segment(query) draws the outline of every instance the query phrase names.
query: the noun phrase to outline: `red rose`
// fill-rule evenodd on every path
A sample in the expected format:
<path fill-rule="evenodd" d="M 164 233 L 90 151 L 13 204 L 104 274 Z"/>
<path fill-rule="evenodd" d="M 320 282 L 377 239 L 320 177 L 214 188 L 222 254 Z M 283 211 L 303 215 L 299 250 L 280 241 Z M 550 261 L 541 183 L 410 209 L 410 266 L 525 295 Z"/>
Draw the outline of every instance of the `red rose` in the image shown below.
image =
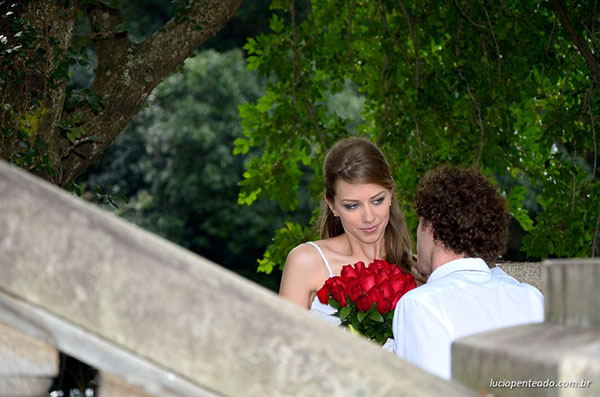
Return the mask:
<path fill-rule="evenodd" d="M 384 297 L 388 299 L 392 299 L 395 294 L 396 291 L 394 291 L 391 284 L 388 280 L 385 280 L 377 286 Z"/>
<path fill-rule="evenodd" d="M 369 292 L 361 294 L 355 302 L 356 306 L 359 311 L 368 311 L 373 305 L 373 303 L 376 303 L 379 296 L 379 292 L 377 288 L 372 288 Z"/>
<path fill-rule="evenodd" d="M 369 265 L 369 268 L 375 271 L 378 271 L 383 270 L 384 272 L 388 272 L 390 267 L 390 266 L 386 261 L 378 259 L 375 259 L 373 263 Z"/>
<path fill-rule="evenodd" d="M 382 294 L 380 294 L 379 298 L 377 301 L 377 309 L 381 315 L 385 314 L 391 311 L 391 310 L 396 307 L 392 305 L 392 300 L 388 298 L 387 298 Z"/>
<path fill-rule="evenodd" d="M 349 279 L 347 282 L 347 290 L 351 300 L 355 302 L 358 298 L 363 292 L 363 291 L 357 279 Z"/>
<path fill-rule="evenodd" d="M 376 275 L 376 281 L 378 285 L 384 282 L 385 281 L 389 280 L 390 277 L 389 272 L 386 271 L 382 269 L 380 269 L 375 273 Z"/>
<path fill-rule="evenodd" d="M 395 293 L 403 292 L 407 286 L 407 280 L 403 277 L 397 277 L 389 281 L 392 288 Z"/>
<path fill-rule="evenodd" d="M 355 268 L 350 265 L 346 265 L 342 267 L 341 274 L 340 276 L 345 279 L 354 278 L 358 278 L 358 273 Z"/>
<path fill-rule="evenodd" d="M 319 300 L 322 304 L 327 304 L 329 299 L 329 293 L 328 289 L 325 284 L 322 288 L 317 291 L 317 296 Z"/>
<path fill-rule="evenodd" d="M 376 279 L 374 274 L 370 272 L 363 272 L 365 273 L 360 275 L 359 282 L 361 287 L 363 291 L 368 292 L 373 287 L 376 285 Z"/>
<path fill-rule="evenodd" d="M 392 306 L 395 308 L 399 300 L 403 295 L 403 293 L 397 293 L 393 299 L 392 302 Z"/>
<path fill-rule="evenodd" d="M 356 263 L 355 262 L 354 267 L 355 269 L 358 274 L 362 273 L 366 268 L 364 264 L 364 262 L 360 261 Z"/>
<path fill-rule="evenodd" d="M 334 299 L 343 307 L 347 305 L 346 296 L 347 295 L 346 290 L 346 286 L 340 278 L 336 277 L 332 277 L 327 281 L 332 280 L 330 290 L 331 297 Z"/>
<path fill-rule="evenodd" d="M 344 307 L 344 318 L 340 320 L 342 325 L 352 327 L 369 338 L 383 344 L 388 337 L 392 337 L 391 330 L 391 316 L 384 316 L 383 321 L 372 314 L 385 315 L 394 309 L 399 299 L 408 291 L 416 287 L 414 276 L 405 272 L 395 264 L 390 264 L 384 260 L 377 259 L 367 266 L 362 262 L 343 266 L 339 276 L 329 278 L 317 292 L 318 300 L 324 304 L 328 303 L 330 298 L 335 300 L 340 307 Z M 341 308 L 336 314 L 340 317 Z"/>

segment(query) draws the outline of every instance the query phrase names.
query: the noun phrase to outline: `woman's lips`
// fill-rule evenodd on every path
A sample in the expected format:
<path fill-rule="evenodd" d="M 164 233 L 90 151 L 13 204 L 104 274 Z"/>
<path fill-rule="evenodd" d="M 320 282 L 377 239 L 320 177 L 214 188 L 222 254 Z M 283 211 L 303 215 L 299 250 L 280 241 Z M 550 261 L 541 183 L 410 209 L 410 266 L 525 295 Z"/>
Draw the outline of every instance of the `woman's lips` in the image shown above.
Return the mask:
<path fill-rule="evenodd" d="M 362 231 L 366 233 L 372 233 L 376 231 L 378 227 L 378 225 L 374 225 L 374 226 L 367 228 L 361 228 Z"/>

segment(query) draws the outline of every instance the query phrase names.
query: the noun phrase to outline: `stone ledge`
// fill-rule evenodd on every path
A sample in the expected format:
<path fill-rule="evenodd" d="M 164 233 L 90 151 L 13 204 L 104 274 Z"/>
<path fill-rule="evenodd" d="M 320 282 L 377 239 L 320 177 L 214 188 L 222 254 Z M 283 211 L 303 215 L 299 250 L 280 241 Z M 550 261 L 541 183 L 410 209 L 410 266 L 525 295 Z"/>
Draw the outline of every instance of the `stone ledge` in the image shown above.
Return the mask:
<path fill-rule="evenodd" d="M 521 282 L 527 283 L 535 287 L 544 295 L 545 291 L 542 274 L 543 270 L 543 266 L 541 262 L 502 262 L 497 264 L 497 265 L 509 275 Z"/>
<path fill-rule="evenodd" d="M 0 161 L 0 266 L 0 291 L 33 307 L 53 318 L 60 318 L 75 329 L 115 346 L 115 352 L 128 353 L 144 362 L 155 363 L 178 379 L 184 379 L 197 388 L 225 395 L 391 395 L 408 394 L 424 396 L 451 395 L 463 396 L 474 394 L 464 386 L 438 378 L 380 349 L 375 345 L 329 324 L 265 289 L 213 263 L 71 195 L 22 171 Z M 59 344 L 62 351 L 103 371 L 115 371 L 92 362 L 100 359 L 84 349 L 69 352 Z"/>
<path fill-rule="evenodd" d="M 22 332 L 0 321 L 0 376 L 4 377 L 11 376 L 35 376 L 48 377 L 52 378 L 58 374 L 58 352 L 55 348 L 40 340 Z"/>
<path fill-rule="evenodd" d="M 18 397 L 40 396 L 47 395 L 54 379 L 58 373 L 58 352 L 55 348 L 44 341 L 14 328 L 0 321 L 0 396 L 7 397 L 13 396 Z"/>
<path fill-rule="evenodd" d="M 99 376 L 98 397 L 153 397 L 156 395 L 148 393 L 144 390 L 136 387 L 127 382 L 118 376 L 105 371 L 100 373 Z"/>
<path fill-rule="evenodd" d="M 497 395 L 518 396 L 591 396 L 600 395 L 600 329 L 584 329 L 544 323 L 539 323 L 499 329 L 459 339 L 452 344 L 452 379 L 457 381 L 479 392 L 490 391 Z M 518 388 L 490 388 L 491 379 L 499 381 L 542 381 L 549 380 L 557 383 L 563 381 L 569 382 L 592 381 L 588 388 L 571 387 L 567 388 L 532 387 Z"/>
<path fill-rule="evenodd" d="M 545 322 L 580 327 L 600 327 L 600 289 L 598 284 L 600 279 L 600 261 L 597 257 L 589 259 L 556 259 L 544 261 L 544 282 L 546 287 L 545 304 Z"/>
<path fill-rule="evenodd" d="M 45 377 L 28 376 L 12 377 L 5 378 L 0 376 L 0 395 L 3 397 L 34 397 L 47 396 L 53 382 L 53 378 Z"/>

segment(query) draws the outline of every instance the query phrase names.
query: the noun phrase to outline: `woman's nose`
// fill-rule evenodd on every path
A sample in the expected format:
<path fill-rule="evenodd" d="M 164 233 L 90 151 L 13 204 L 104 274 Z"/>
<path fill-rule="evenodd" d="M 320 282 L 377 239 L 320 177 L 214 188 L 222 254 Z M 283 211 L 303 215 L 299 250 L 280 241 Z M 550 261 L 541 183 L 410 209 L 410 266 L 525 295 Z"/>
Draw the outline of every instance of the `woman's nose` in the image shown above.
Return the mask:
<path fill-rule="evenodd" d="M 363 216 L 363 222 L 368 223 L 374 220 L 374 214 L 372 209 L 368 205 L 364 207 Z"/>

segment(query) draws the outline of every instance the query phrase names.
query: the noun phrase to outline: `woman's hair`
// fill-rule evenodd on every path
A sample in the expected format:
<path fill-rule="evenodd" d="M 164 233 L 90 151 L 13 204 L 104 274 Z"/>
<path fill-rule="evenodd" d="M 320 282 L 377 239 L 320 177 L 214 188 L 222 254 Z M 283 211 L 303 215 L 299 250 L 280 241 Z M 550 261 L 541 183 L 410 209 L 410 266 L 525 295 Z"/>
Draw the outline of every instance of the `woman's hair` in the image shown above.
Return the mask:
<path fill-rule="evenodd" d="M 508 227 L 509 217 L 506 200 L 498 191 L 477 169 L 463 169 L 447 166 L 442 166 L 427 173 L 420 182 L 420 188 L 416 197 L 416 213 L 424 224 L 432 226 L 434 240 L 440 243 L 447 249 L 459 254 L 465 254 L 469 257 L 478 257 L 484 259 L 489 266 L 493 266 L 499 255 L 504 252 L 508 239 Z"/>
<path fill-rule="evenodd" d="M 336 187 L 339 180 L 354 184 L 376 184 L 390 191 L 392 195 L 389 220 L 384 236 L 384 241 L 386 257 L 381 259 L 398 265 L 409 272 L 413 264 L 412 244 L 404 216 L 395 198 L 394 181 L 388 164 L 384 155 L 375 144 L 364 138 L 350 137 L 341 140 L 334 144 L 326 156 L 323 167 L 324 191 L 324 197 L 332 203 L 336 195 Z M 339 218 L 334 216 L 324 199 L 321 204 L 320 219 L 320 230 L 322 239 L 334 237 L 345 232 Z"/>

